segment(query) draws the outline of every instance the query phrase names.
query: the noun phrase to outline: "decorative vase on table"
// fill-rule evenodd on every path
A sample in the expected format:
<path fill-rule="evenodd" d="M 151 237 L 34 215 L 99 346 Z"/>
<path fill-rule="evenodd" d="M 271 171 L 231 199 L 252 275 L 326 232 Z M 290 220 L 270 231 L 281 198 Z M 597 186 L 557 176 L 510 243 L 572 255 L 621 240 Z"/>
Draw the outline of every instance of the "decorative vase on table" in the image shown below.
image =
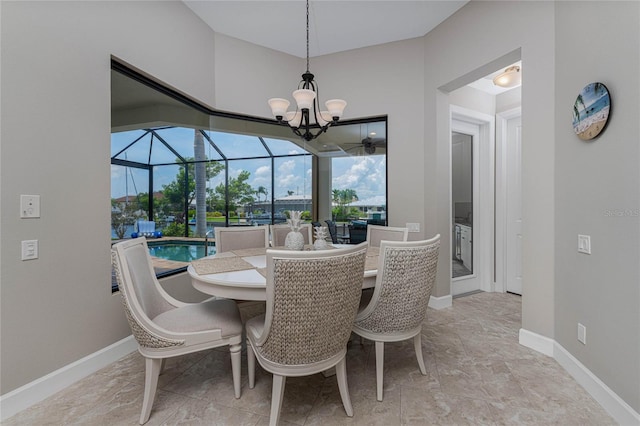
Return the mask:
<path fill-rule="evenodd" d="M 325 227 L 319 226 L 314 228 L 315 236 L 314 249 L 317 250 L 322 250 L 327 249 L 327 243 L 326 239 L 327 235 L 327 228 Z"/>
<path fill-rule="evenodd" d="M 285 239 L 285 248 L 292 250 L 304 250 L 304 235 L 300 232 L 301 222 L 301 211 L 290 211 L 290 217 L 287 221 L 291 229 L 291 230 L 287 235 Z"/>

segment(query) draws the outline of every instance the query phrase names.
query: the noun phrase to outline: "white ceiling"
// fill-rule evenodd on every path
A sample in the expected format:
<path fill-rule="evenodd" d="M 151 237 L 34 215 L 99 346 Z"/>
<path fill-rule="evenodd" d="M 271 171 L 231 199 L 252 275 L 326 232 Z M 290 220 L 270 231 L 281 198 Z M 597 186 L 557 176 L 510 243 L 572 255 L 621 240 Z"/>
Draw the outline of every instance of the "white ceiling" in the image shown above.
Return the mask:
<path fill-rule="evenodd" d="M 323 55 L 423 36 L 466 4 L 470 0 L 310 0 L 310 57 Z M 216 32 L 299 57 L 306 58 L 306 4 L 304 0 L 182 0 L 188 7 Z M 509 90 L 494 85 L 492 80 L 502 69 L 468 85 L 493 95 Z"/>
<path fill-rule="evenodd" d="M 317 56 L 423 36 L 466 4 L 469 0 L 422 0 L 416 1 L 390 0 L 312 0 L 310 4 L 310 57 Z M 215 31 L 262 46 L 287 53 L 302 58 L 306 58 L 306 3 L 302 0 L 275 1 L 269 0 L 239 1 L 217 0 L 182 0 L 185 4 Z"/>

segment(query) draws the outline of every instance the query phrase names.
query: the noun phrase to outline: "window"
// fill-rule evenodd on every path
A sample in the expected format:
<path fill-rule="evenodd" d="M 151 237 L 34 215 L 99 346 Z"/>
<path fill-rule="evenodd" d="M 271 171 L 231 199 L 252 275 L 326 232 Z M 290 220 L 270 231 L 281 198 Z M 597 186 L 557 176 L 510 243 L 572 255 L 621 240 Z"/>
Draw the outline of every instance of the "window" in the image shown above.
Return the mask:
<path fill-rule="evenodd" d="M 323 220 L 331 218 L 336 206 L 332 190 L 354 190 L 358 196 L 345 205 L 344 220 L 365 219 L 370 215 L 384 219 L 386 203 L 386 118 L 340 123 L 314 141 L 306 142 L 296 137 L 290 129 L 271 120 L 212 111 L 114 61 L 111 74 L 112 98 L 111 176 L 112 240 L 118 240 L 142 233 L 137 223 L 152 224 L 155 234 L 189 241 L 189 248 L 149 247 L 154 255 L 166 259 L 155 268 L 158 276 L 184 270 L 190 260 L 204 254 L 204 240 L 209 239 L 215 226 L 248 226 L 285 222 L 288 210 L 302 210 L 306 220 Z M 149 246 L 156 245 L 156 241 L 149 239 Z M 216 248 L 205 247 L 208 254 Z"/>

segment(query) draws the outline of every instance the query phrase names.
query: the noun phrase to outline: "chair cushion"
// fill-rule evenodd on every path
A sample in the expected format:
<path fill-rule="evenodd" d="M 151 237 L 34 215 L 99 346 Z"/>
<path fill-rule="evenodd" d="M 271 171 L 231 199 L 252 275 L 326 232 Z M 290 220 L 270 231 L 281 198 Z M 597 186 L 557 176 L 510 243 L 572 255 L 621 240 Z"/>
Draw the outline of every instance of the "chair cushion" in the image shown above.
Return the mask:
<path fill-rule="evenodd" d="M 265 321 L 265 316 L 264 314 L 252 318 L 247 321 L 245 325 L 246 330 L 247 334 L 250 334 L 253 338 L 257 338 L 262 335 L 264 329 Z"/>
<path fill-rule="evenodd" d="M 155 317 L 153 320 L 157 325 L 170 331 L 179 332 L 193 332 L 220 329 L 223 337 L 238 335 L 242 333 L 242 324 L 239 311 L 235 302 L 231 300 L 222 299 L 192 304 L 165 312 Z"/>

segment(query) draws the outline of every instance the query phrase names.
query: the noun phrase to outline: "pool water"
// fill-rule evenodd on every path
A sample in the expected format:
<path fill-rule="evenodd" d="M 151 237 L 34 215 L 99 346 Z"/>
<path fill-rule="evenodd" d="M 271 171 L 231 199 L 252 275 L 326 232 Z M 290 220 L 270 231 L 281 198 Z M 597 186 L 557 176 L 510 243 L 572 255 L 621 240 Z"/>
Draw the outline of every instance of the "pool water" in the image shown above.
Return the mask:
<path fill-rule="evenodd" d="M 195 242 L 189 242 L 177 241 L 175 242 L 160 242 L 158 243 L 148 242 L 148 246 L 150 255 L 162 259 L 185 262 L 190 262 L 205 256 L 205 247 L 203 242 L 193 241 Z M 209 243 L 208 251 L 208 255 L 212 255 L 215 254 L 215 246 Z"/>

